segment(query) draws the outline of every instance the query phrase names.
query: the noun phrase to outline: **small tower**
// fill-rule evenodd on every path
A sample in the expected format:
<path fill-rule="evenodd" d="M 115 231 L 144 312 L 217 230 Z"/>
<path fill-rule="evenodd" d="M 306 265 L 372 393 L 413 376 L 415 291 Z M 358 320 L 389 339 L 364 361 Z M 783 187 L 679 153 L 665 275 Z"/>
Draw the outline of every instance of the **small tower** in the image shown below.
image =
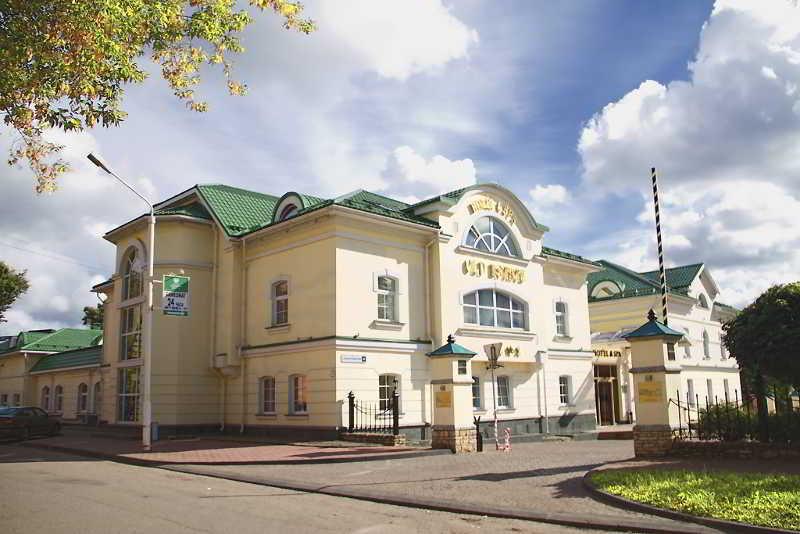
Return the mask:
<path fill-rule="evenodd" d="M 431 359 L 431 382 L 434 407 L 432 438 L 432 448 L 449 449 L 455 453 L 476 451 L 476 432 L 472 417 L 472 383 L 471 360 L 475 353 L 456 343 L 453 336 L 449 335 L 445 345 L 427 354 Z"/>
<path fill-rule="evenodd" d="M 669 393 L 679 391 L 681 367 L 677 362 L 675 348 L 677 342 L 683 337 L 683 333 L 672 329 L 657 320 L 654 311 L 650 309 L 647 323 L 623 337 L 631 344 L 631 367 L 630 371 L 633 376 L 636 413 L 636 424 L 633 428 L 635 456 L 641 457 L 664 456 L 672 447 L 672 430 L 678 426 L 678 406 L 670 406 Z"/>

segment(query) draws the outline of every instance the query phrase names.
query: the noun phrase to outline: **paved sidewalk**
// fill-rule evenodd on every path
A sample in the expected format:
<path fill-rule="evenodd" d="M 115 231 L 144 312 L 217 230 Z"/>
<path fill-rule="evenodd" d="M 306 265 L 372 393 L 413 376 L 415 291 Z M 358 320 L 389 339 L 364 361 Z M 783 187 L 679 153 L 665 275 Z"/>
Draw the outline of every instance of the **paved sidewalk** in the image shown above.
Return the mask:
<path fill-rule="evenodd" d="M 62 436 L 28 441 L 27 446 L 77 453 L 132 463 L 161 465 L 166 464 L 202 464 L 206 465 L 225 464 L 286 464 L 319 463 L 372 460 L 379 458 L 394 458 L 420 455 L 443 454 L 448 452 L 406 447 L 347 446 L 276 444 L 258 444 L 250 442 L 237 442 L 227 439 L 212 439 L 204 438 L 155 442 L 150 452 L 143 451 L 139 441 L 114 438 L 105 438 L 76 433 L 66 433 Z"/>

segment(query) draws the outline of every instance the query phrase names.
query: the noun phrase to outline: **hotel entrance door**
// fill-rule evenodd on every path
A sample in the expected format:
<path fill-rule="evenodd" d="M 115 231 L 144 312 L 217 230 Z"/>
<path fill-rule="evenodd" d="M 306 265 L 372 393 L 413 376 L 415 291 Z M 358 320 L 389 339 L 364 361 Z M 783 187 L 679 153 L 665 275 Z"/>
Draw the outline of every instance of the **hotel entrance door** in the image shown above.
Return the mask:
<path fill-rule="evenodd" d="M 617 384 L 617 366 L 609 365 L 594 365 L 595 398 L 596 404 L 597 423 L 602 426 L 614 424 L 620 420 L 619 401 L 619 396 Z"/>

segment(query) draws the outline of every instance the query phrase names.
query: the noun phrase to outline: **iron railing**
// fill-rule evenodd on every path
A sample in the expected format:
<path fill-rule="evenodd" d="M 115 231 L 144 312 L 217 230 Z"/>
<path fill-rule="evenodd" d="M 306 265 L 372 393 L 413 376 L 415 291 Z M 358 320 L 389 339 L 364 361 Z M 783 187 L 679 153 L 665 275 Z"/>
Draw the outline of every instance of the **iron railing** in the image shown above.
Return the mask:
<path fill-rule="evenodd" d="M 399 394 L 395 389 L 389 399 L 373 402 L 357 401 L 352 390 L 348 395 L 348 421 L 347 432 L 352 433 L 357 432 L 399 435 L 399 419 L 400 411 Z"/>

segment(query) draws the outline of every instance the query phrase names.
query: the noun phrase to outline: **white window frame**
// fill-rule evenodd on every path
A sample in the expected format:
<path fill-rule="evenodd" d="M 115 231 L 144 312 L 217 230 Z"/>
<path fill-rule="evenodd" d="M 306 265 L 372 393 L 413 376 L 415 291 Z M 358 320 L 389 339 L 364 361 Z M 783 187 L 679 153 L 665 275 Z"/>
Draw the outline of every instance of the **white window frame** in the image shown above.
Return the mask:
<path fill-rule="evenodd" d="M 307 375 L 299 374 L 293 374 L 289 376 L 289 413 L 292 415 L 304 415 L 308 414 L 308 382 Z M 302 400 L 298 399 L 298 395 L 297 391 L 298 379 L 300 382 L 300 389 L 302 393 Z"/>
<path fill-rule="evenodd" d="M 553 304 L 553 310 L 554 316 L 556 337 L 567 338 L 570 336 L 569 319 L 569 306 L 568 302 L 562 299 L 556 299 Z M 559 318 L 563 318 L 563 331 L 559 332 Z M 562 312 L 558 310 L 559 305 L 563 305 L 564 310 Z"/>
<path fill-rule="evenodd" d="M 259 414 L 271 415 L 277 413 L 277 382 L 274 376 L 262 376 L 259 380 Z"/>
<path fill-rule="evenodd" d="M 465 292 L 461 295 L 461 305 L 462 321 L 464 325 L 470 325 L 483 328 L 502 329 L 522 331 L 528 331 L 528 305 L 526 301 L 518 297 L 512 293 L 495 287 L 483 287 Z M 493 314 L 493 325 L 482 325 L 480 321 L 480 310 L 492 310 Z M 511 327 L 498 326 L 498 312 L 507 312 L 506 311 L 510 313 Z M 488 306 L 480 304 L 480 291 L 492 291 L 492 305 Z M 497 296 L 498 292 L 509 299 L 509 308 L 497 308 Z M 476 322 L 467 322 L 465 312 L 467 308 L 474 309 Z M 514 326 L 514 314 L 519 314 L 522 319 L 522 326 Z M 467 303 L 466 298 L 474 294 L 475 296 L 475 304 Z M 521 310 L 514 309 L 514 300 L 521 306 Z"/>
<path fill-rule="evenodd" d="M 725 378 L 723 380 L 723 386 L 725 397 L 726 402 L 729 402 L 730 400 L 729 379 Z"/>
<path fill-rule="evenodd" d="M 513 409 L 513 401 L 510 377 L 507 375 L 500 375 L 496 377 L 497 399 L 497 409 Z M 501 386 L 502 381 L 505 383 L 506 395 L 506 401 L 504 404 Z"/>
<path fill-rule="evenodd" d="M 119 360 L 122 361 L 138 359 L 142 357 L 142 352 L 143 330 L 142 326 L 143 318 L 143 308 L 141 304 L 136 304 L 120 308 L 120 349 Z M 133 353 L 135 356 L 128 357 L 128 346 L 138 347 Z M 134 316 L 132 321 L 127 320 L 130 315 Z M 138 313 L 138 325 L 135 319 Z M 128 322 L 134 322 L 130 327 Z"/>
<path fill-rule="evenodd" d="M 711 358 L 710 351 L 710 337 L 707 330 L 703 330 L 702 338 L 703 346 L 704 359 L 708 360 Z"/>
<path fill-rule="evenodd" d="M 573 398 L 572 397 L 572 377 L 569 375 L 561 375 L 558 377 L 559 391 L 559 406 L 568 406 L 572 405 Z"/>
<path fill-rule="evenodd" d="M 670 361 L 676 361 L 677 357 L 676 352 L 676 347 L 675 343 L 669 342 L 666 343 L 667 353 L 667 360 Z"/>
<path fill-rule="evenodd" d="M 687 394 L 689 398 L 688 404 L 691 406 L 696 406 L 696 396 L 694 388 L 694 384 L 693 379 L 687 379 Z"/>
<path fill-rule="evenodd" d="M 378 391 L 379 409 L 383 411 L 389 410 L 390 406 L 389 402 L 391 398 L 391 392 L 396 388 L 398 395 L 398 403 L 401 408 L 402 406 L 402 400 L 401 375 L 394 373 L 381 373 L 378 378 Z M 389 379 L 392 381 L 388 383 L 383 383 L 384 379 Z"/>
<path fill-rule="evenodd" d="M 131 246 L 123 253 L 120 269 L 122 285 L 121 298 L 121 302 L 123 302 L 144 296 L 144 278 L 142 270 L 137 268 L 139 265 L 139 257 L 143 255 L 143 250 L 136 246 Z M 137 281 L 139 286 L 133 286 L 138 288 L 138 292 L 131 293 L 131 281 Z"/>
<path fill-rule="evenodd" d="M 288 278 L 280 278 L 271 282 L 269 288 L 271 304 L 271 326 L 275 327 L 288 326 L 289 324 L 289 298 L 291 294 L 291 290 L 290 283 Z M 286 284 L 286 295 L 276 295 L 276 290 L 280 284 Z M 285 309 L 280 312 L 278 310 L 279 302 L 285 302 Z M 278 313 L 285 314 L 285 320 L 280 322 Z"/>
<path fill-rule="evenodd" d="M 713 381 L 711 378 L 707 378 L 706 380 L 707 392 L 708 405 L 714 404 L 715 399 L 714 394 Z"/>
<path fill-rule="evenodd" d="M 684 347 L 684 359 L 691 359 L 692 356 L 691 349 L 690 332 L 688 328 L 684 327 L 685 336 L 687 343 Z"/>
<path fill-rule="evenodd" d="M 116 420 L 122 423 L 135 423 L 141 421 L 142 416 L 141 395 L 141 373 L 142 371 L 140 366 L 130 366 L 126 367 L 120 367 L 116 370 L 118 374 L 117 393 Z M 127 376 L 128 372 L 135 372 L 139 373 L 139 377 L 136 382 L 137 387 L 135 391 L 132 389 L 123 391 L 122 387 L 124 384 L 122 377 Z M 122 412 L 123 399 L 127 406 L 131 402 L 135 403 L 135 407 L 133 412 L 134 416 L 133 419 L 122 419 L 123 411 Z"/>
<path fill-rule="evenodd" d="M 521 250 L 512 229 L 505 223 L 495 216 L 483 213 L 474 218 L 468 226 L 463 238 L 462 243 L 464 247 L 475 250 L 482 253 L 491 254 L 503 257 L 518 258 L 522 258 Z M 490 226 L 488 233 L 480 233 L 476 226 L 482 219 L 488 219 Z M 507 232 L 505 237 L 500 237 L 495 231 L 495 225 L 498 225 Z M 475 236 L 475 242 L 471 245 L 466 243 L 471 234 Z M 481 240 L 486 246 L 486 250 L 478 248 L 476 245 Z M 503 248 L 509 253 L 499 252 Z M 487 236 L 489 240 L 487 243 Z"/>
<path fill-rule="evenodd" d="M 472 400 L 473 410 L 477 411 L 481 411 L 483 408 L 483 399 L 481 387 L 481 381 L 480 377 L 476 376 L 472 376 L 473 383 L 472 386 Z M 477 405 L 475 404 L 477 399 Z"/>
<path fill-rule="evenodd" d="M 88 384 L 83 382 L 78 385 L 77 392 L 77 400 L 76 413 L 87 413 L 89 409 L 89 388 Z"/>
<path fill-rule="evenodd" d="M 58 384 L 54 387 L 53 408 L 53 412 L 63 412 L 63 385 Z"/>
<path fill-rule="evenodd" d="M 386 274 L 382 274 L 377 277 L 375 291 L 377 294 L 377 318 L 379 321 L 398 322 L 398 293 L 399 281 L 397 277 Z M 392 282 L 393 286 L 393 290 L 382 289 L 380 284 L 382 279 L 388 280 Z M 390 296 L 391 303 L 387 305 L 386 301 Z M 384 316 L 380 317 L 383 310 Z"/>

